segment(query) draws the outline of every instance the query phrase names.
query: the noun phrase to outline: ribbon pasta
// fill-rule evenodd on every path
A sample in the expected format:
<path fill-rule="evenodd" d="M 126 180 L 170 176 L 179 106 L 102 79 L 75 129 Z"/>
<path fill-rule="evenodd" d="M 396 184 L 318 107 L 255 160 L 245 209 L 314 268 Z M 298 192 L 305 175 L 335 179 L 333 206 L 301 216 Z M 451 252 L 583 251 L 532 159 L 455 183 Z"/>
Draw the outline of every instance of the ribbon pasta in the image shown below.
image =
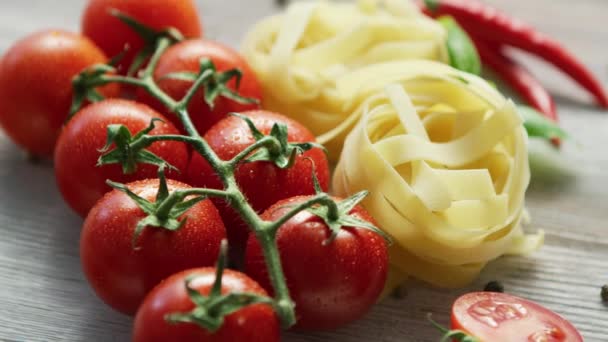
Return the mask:
<path fill-rule="evenodd" d="M 482 79 L 437 62 L 417 60 L 376 64 L 336 79 L 336 88 L 342 94 L 355 94 L 368 97 L 351 116 L 360 120 L 347 138 L 334 176 L 333 187 L 337 195 L 344 196 L 366 189 L 371 192 L 363 204 L 383 229 L 396 241 L 391 248 L 391 265 L 401 272 L 441 287 L 456 287 L 466 285 L 476 277 L 487 262 L 507 253 L 521 254 L 533 251 L 543 243 L 543 233 L 525 236 L 520 223 L 524 209 L 524 196 L 530 177 L 527 155 L 527 136 L 514 104 Z"/>
<path fill-rule="evenodd" d="M 356 118 L 350 116 L 365 98 L 352 90 L 355 85 L 342 85 L 337 82 L 342 76 L 376 63 L 413 59 L 426 59 L 447 62 L 448 58 L 445 46 L 446 33 L 441 25 L 421 14 L 416 6 L 407 0 L 361 0 L 356 3 L 335 3 L 331 2 L 293 3 L 284 14 L 268 18 L 258 23 L 248 34 L 243 45 L 243 53 L 262 84 L 264 96 L 264 108 L 288 115 L 303 123 L 318 136 L 318 141 L 328 147 L 331 159 L 336 159 L 342 147 L 343 139 L 356 122 Z"/>

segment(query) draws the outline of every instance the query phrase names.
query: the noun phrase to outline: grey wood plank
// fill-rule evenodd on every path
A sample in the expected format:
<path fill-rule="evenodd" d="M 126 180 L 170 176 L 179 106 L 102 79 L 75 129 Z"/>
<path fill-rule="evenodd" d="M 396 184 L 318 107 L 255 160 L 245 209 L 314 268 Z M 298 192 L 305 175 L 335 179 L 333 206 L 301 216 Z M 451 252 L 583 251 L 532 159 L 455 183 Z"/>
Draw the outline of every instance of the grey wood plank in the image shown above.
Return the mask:
<path fill-rule="evenodd" d="M 537 301 L 563 314 L 581 330 L 587 341 L 608 341 L 608 308 L 599 300 L 599 287 L 608 281 L 608 152 L 608 116 L 591 106 L 589 97 L 564 77 L 540 61 L 518 54 L 557 97 L 561 116 L 577 144 L 567 144 L 560 156 L 542 144 L 533 144 L 532 160 L 533 179 L 527 198 L 527 205 L 534 220 L 534 226 L 547 231 L 546 247 L 530 257 L 506 257 L 489 264 L 476 283 L 465 289 L 449 291 L 432 288 L 414 281 L 409 284 L 406 297 L 401 299 L 390 298 L 375 307 L 366 318 L 338 331 L 313 334 L 285 333 L 286 341 L 437 341 L 439 336 L 426 321 L 426 314 L 431 311 L 438 321 L 447 322 L 451 302 L 460 294 L 482 287 L 485 282 L 495 279 L 503 281 L 508 291 Z M 128 341 L 131 319 L 111 311 L 96 298 L 83 279 L 78 258 L 78 240 L 81 221 L 63 203 L 55 186 L 51 163 L 32 164 L 0 133 L 0 302 L 0 341 Z M 570 1 L 566 0 L 509 1 L 503 0 L 487 1 L 531 23 L 558 38 L 577 53 L 602 79 L 604 84 L 608 84 L 608 51 L 604 43 L 608 41 L 608 2 L 603 0 Z M 62 27 L 77 30 L 82 0 L 22 0 L 0 1 L 0 51 L 4 51 L 16 39 L 43 27 Z M 208 36 L 237 46 L 242 35 L 256 20 L 276 10 L 270 0 L 199 0 L 199 4 Z"/>

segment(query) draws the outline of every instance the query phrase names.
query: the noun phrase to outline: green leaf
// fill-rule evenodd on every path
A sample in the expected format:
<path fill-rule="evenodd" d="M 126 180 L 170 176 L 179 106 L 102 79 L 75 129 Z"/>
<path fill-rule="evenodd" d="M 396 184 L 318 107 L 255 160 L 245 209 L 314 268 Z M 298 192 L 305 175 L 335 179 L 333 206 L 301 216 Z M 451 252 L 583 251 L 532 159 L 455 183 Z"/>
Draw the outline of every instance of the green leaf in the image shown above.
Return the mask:
<path fill-rule="evenodd" d="M 427 320 L 438 330 L 443 334 L 443 335 L 440 341 L 441 342 L 457 341 L 464 342 L 481 342 L 477 337 L 472 336 L 461 330 L 450 330 L 442 326 L 436 322 L 432 319 L 432 315 L 429 313 L 427 316 Z"/>
<path fill-rule="evenodd" d="M 176 171 L 178 169 L 172 165 L 168 163 L 163 159 L 159 157 L 155 154 L 147 150 L 143 149 L 136 152 L 134 158 L 137 163 L 141 163 L 159 166 L 165 166 Z"/>
<path fill-rule="evenodd" d="M 148 44 L 137 53 L 134 58 L 127 72 L 127 76 L 133 76 L 146 62 L 150 58 L 154 52 L 156 48 L 154 45 Z"/>
<path fill-rule="evenodd" d="M 468 35 L 451 16 L 442 16 L 436 20 L 447 30 L 447 49 L 450 60 L 450 65 L 457 69 L 476 75 L 480 75 L 481 71 L 481 63 L 479 55 L 473 43 Z"/>
<path fill-rule="evenodd" d="M 154 213 L 156 205 L 147 200 L 132 192 L 126 185 L 119 183 L 113 182 L 109 180 L 105 182 L 111 187 L 124 193 L 134 201 L 146 214 L 150 214 Z"/>
<path fill-rule="evenodd" d="M 251 119 L 248 117 L 238 113 L 233 112 L 228 115 L 236 116 L 246 122 L 253 136 L 256 141 L 262 139 L 265 135 L 259 131 Z"/>
<path fill-rule="evenodd" d="M 197 305 L 201 306 L 206 304 L 208 300 L 208 298 L 200 293 L 198 291 L 191 287 L 191 284 L 193 280 L 194 280 L 201 275 L 195 274 L 190 274 L 185 280 L 185 287 L 189 297 L 192 301 L 194 303 Z"/>
<path fill-rule="evenodd" d="M 239 93 L 227 87 L 223 87 L 222 91 L 221 92 L 221 96 L 229 99 L 235 102 L 242 104 L 259 104 L 259 100 L 255 98 L 249 98 L 241 96 Z"/>
<path fill-rule="evenodd" d="M 147 127 L 133 137 L 127 127 L 121 124 L 112 124 L 107 127 L 107 138 L 105 146 L 98 151 L 104 154 L 98 159 L 97 166 L 112 164 L 121 164 L 124 173 L 129 174 L 136 171 L 139 163 L 154 165 L 161 167 L 167 167 L 176 170 L 177 169 L 155 154 L 144 148 L 150 144 L 142 144 L 142 139 L 145 139 L 147 133 L 153 130 L 155 126 L 155 122 L 162 121 L 161 119 L 154 118 Z M 115 147 L 112 151 L 108 152 L 113 143 Z"/>
<path fill-rule="evenodd" d="M 242 73 L 240 69 L 236 68 L 234 68 L 217 74 L 216 79 L 219 83 L 225 84 L 233 78 L 235 78 L 236 87 L 238 90 L 238 86 L 239 88 L 242 77 Z"/>
<path fill-rule="evenodd" d="M 210 292 L 210 296 L 217 297 L 221 296 L 221 289 L 223 273 L 226 266 L 226 261 L 228 250 L 228 245 L 226 239 L 222 239 L 220 247 L 220 250 L 216 264 L 216 271 L 214 283 Z"/>
<path fill-rule="evenodd" d="M 272 127 L 270 132 L 270 136 L 274 137 L 280 142 L 286 142 L 288 138 L 288 128 L 286 124 L 280 123 L 274 123 Z"/>
<path fill-rule="evenodd" d="M 209 108 L 212 109 L 215 107 L 215 101 L 222 93 L 222 87 L 214 82 L 210 82 L 205 85 L 205 90 L 203 94 L 205 103 L 206 103 Z"/>
<path fill-rule="evenodd" d="M 132 248 L 136 250 L 142 249 L 137 244 L 139 238 L 143 232 L 144 228 L 148 226 L 157 226 L 161 225 L 157 217 L 153 215 L 150 215 L 139 221 L 136 227 L 132 236 L 132 242 L 131 240 Z"/>
<path fill-rule="evenodd" d="M 117 18 L 132 29 L 135 32 L 146 42 L 150 42 L 155 40 L 158 34 L 157 31 L 149 27 L 138 21 L 134 18 L 123 12 L 115 8 L 110 8 L 108 11 L 110 15 Z"/>
<path fill-rule="evenodd" d="M 164 120 L 163 120 L 159 118 L 152 118 L 148 126 L 144 129 L 136 134 L 133 138 L 133 140 L 136 140 L 140 138 L 144 135 L 149 133 L 155 128 L 155 124 L 156 122 L 160 122 L 164 123 Z"/>
<path fill-rule="evenodd" d="M 83 104 L 86 97 L 86 91 L 79 89 L 74 89 L 72 102 L 67 120 L 66 119 L 66 123 L 68 121 L 79 111 Z"/>
<path fill-rule="evenodd" d="M 184 214 L 185 212 L 198 203 L 206 199 L 206 196 L 198 196 L 184 202 L 179 203 L 174 206 L 169 214 L 173 217 L 178 217 Z"/>
<path fill-rule="evenodd" d="M 95 89 L 89 89 L 86 94 L 86 98 L 92 103 L 103 101 L 105 98 L 104 96 Z"/>
<path fill-rule="evenodd" d="M 530 137 L 536 137 L 546 139 L 551 139 L 556 138 L 565 139 L 569 138 L 569 135 L 553 121 L 549 119 L 539 112 L 531 107 L 520 105 L 517 108 L 524 121 L 524 126 Z"/>
<path fill-rule="evenodd" d="M 169 197 L 169 192 L 166 179 L 165 172 L 165 165 L 161 165 L 158 169 L 157 173 L 159 181 L 159 186 L 156 198 L 156 203 L 159 203 L 163 201 L 168 197 Z"/>
<path fill-rule="evenodd" d="M 348 213 L 353 210 L 356 206 L 358 204 L 367 196 L 368 196 L 369 192 L 365 190 L 363 190 L 345 199 L 340 202 L 340 207 L 344 212 Z"/>
<path fill-rule="evenodd" d="M 429 10 L 434 12 L 435 11 L 438 9 L 440 2 L 439 0 L 424 0 L 424 3 Z"/>
<path fill-rule="evenodd" d="M 115 69 L 124 58 L 125 57 L 127 52 L 128 52 L 128 48 L 126 45 L 125 48 L 119 53 L 114 56 L 108 61 L 107 65 L 113 68 L 113 72 L 117 70 Z"/>
<path fill-rule="evenodd" d="M 313 187 L 314 185 L 315 193 L 318 194 L 323 193 L 323 190 L 321 186 L 318 178 L 316 172 L 316 166 L 313 159 L 307 157 L 306 159 L 311 163 L 312 173 Z"/>
<path fill-rule="evenodd" d="M 314 206 L 306 210 L 323 220 L 331 231 L 330 237 L 324 241 L 324 245 L 330 244 L 337 236 L 340 230 L 344 227 L 358 227 L 373 231 L 374 232 L 381 236 L 390 244 L 392 243 L 392 238 L 383 231 L 371 223 L 363 220 L 349 213 L 355 208 L 355 206 L 368 195 L 368 191 L 361 191 L 348 198 L 336 203 L 338 210 L 338 218 L 332 219 L 329 215 L 330 211 L 327 205 Z"/>
<path fill-rule="evenodd" d="M 112 144 L 116 143 L 117 146 L 128 144 L 131 140 L 131 134 L 127 127 L 121 124 L 112 124 L 107 126 L 107 135 L 106 144 L 98 152 L 104 152 L 108 151 Z"/>

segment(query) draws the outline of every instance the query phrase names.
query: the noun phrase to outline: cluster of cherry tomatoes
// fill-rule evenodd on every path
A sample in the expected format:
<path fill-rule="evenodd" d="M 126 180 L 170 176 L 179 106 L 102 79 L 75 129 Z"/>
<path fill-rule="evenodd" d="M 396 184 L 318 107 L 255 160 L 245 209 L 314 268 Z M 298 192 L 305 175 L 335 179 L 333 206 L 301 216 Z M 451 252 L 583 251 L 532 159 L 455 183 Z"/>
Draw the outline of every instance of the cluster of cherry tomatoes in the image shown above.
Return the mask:
<path fill-rule="evenodd" d="M 188 39 L 175 43 L 160 56 L 153 71 L 153 80 L 164 94 L 177 101 L 185 96 L 193 82 L 167 76 L 181 72 L 197 72 L 204 57 L 212 62 L 218 74 L 238 70 L 238 77 L 225 79 L 210 100 L 208 87 L 187 106 L 190 118 L 211 149 L 221 160 L 231 160 L 255 142 L 250 125 L 240 117 L 227 115 L 238 111 L 267 136 L 278 122 L 286 126 L 288 142 L 314 142 L 315 138 L 300 122 L 258 108 L 263 95 L 253 72 L 239 54 L 223 44 L 202 38 L 204 33 L 192 0 L 89 0 L 82 18 L 82 35 L 54 29 L 38 32 L 16 42 L 0 61 L 0 124 L 12 140 L 35 157 L 53 157 L 57 183 L 67 204 L 85 219 L 80 242 L 82 268 L 90 284 L 100 298 L 119 312 L 135 316 L 133 341 L 279 341 L 279 321 L 269 298 L 275 292 L 269 277 L 264 248 L 231 205 L 222 199 L 198 199 L 179 212 L 179 224 L 174 230 L 139 226 L 166 193 L 200 187 L 222 190 L 224 185 L 209 162 L 180 139 L 154 142 L 146 149 L 172 166 L 159 180 L 157 166 L 137 163 L 129 168 L 119 164 L 95 165 L 108 147 L 109 127 L 123 125 L 132 136 L 146 130 L 148 136 L 179 135 L 185 132 L 182 122 L 151 94 L 125 85 L 109 84 L 96 88 L 83 107 L 70 117 L 73 98 L 73 79 L 92 65 L 111 63 L 118 74 L 125 74 L 151 42 L 116 16 L 116 10 L 152 30 L 176 29 Z M 321 330 L 337 328 L 362 317 L 377 300 L 386 281 L 388 264 L 387 241 L 375 231 L 356 226 L 343 227 L 336 235 L 322 218 L 311 211 L 302 211 L 281 225 L 275 237 L 289 293 L 295 305 L 298 330 Z M 239 164 L 234 171 L 235 180 L 250 205 L 267 223 L 279 220 L 292 208 L 305 202 L 320 190 L 327 191 L 330 181 L 329 163 L 321 148 L 313 148 L 297 155 L 291 167 L 284 169 L 264 160 Z M 452 326 L 491 340 L 498 330 L 479 323 L 525 304 L 531 313 L 527 319 L 516 318 L 527 327 L 542 321 L 543 336 L 562 341 L 567 336 L 579 336 L 569 323 L 535 304 L 499 295 L 470 294 L 455 303 Z M 223 239 L 230 241 L 232 264 L 243 271 L 225 270 L 218 284 L 218 259 Z M 346 213 L 373 226 L 374 219 L 356 204 Z M 253 304 L 222 308 L 221 301 L 239 304 L 240 297 L 229 297 L 243 292 L 254 296 Z M 489 317 L 474 320 L 475 312 L 462 309 L 477 307 Z M 113 191 L 107 180 L 128 184 Z M 238 101 L 238 96 L 259 101 Z M 205 326 L 218 326 L 213 331 Z"/>
<path fill-rule="evenodd" d="M 315 136 L 303 125 L 282 115 L 260 109 L 261 90 L 255 76 L 241 56 L 226 45 L 206 39 L 193 1 L 146 0 L 89 0 L 82 18 L 82 34 L 56 30 L 41 31 L 17 42 L 5 55 L 0 65 L 0 123 L 12 140 L 33 155 L 53 158 L 58 186 L 67 204 L 85 219 L 80 244 L 82 266 L 89 283 L 101 299 L 116 310 L 136 317 L 133 336 L 135 341 L 279 341 L 279 322 L 270 305 L 264 303 L 247 306 L 227 315 L 219 331 L 209 332 L 195 324 L 167 322 L 167 314 L 192 310 L 197 305 L 185 285 L 191 274 L 197 277 L 187 286 L 205 296 L 212 292 L 221 240 L 228 239 L 233 263 L 245 272 L 226 270 L 221 280 L 222 293 L 252 293 L 265 296 L 273 292 L 261 246 L 235 210 L 222 199 L 203 200 L 190 207 L 180 216 L 181 226 L 175 230 L 147 228 L 136 234 L 138 223 L 146 217 L 145 209 L 125 191 L 113 190 L 105 181 L 125 183 L 129 192 L 151 205 L 157 200 L 163 183 L 157 178 L 157 165 L 139 164 L 127 172 L 121 164 L 96 165 L 108 140 L 108 126 L 123 125 L 133 136 L 155 123 L 148 136 L 184 134 L 182 123 L 155 98 L 142 90 L 119 84 L 110 84 L 94 89 L 99 101 L 89 101 L 72 117 L 68 117 L 73 99 L 72 80 L 84 70 L 97 64 L 114 63 L 117 73 L 126 74 L 139 52 L 147 48 L 149 42 L 116 16 L 118 12 L 151 29 L 176 28 L 186 39 L 173 45 L 161 55 L 153 71 L 153 80 L 165 94 L 176 100 L 183 98 L 193 82 L 165 76 L 178 72 L 197 72 L 202 58 L 210 59 L 218 73 L 236 69 L 240 77 L 227 80 L 224 85 L 242 97 L 259 100 L 247 103 L 219 93 L 210 104 L 202 93 L 187 106 L 191 121 L 220 159 L 229 160 L 256 141 L 247 122 L 228 113 L 239 112 L 250 119 L 261 133 L 269 135 L 276 122 L 286 125 L 288 142 L 315 142 Z M 376 302 L 385 283 L 388 260 L 386 240 L 375 232 L 359 227 L 345 227 L 330 244 L 324 243 L 332 233 L 322 219 L 305 210 L 282 225 L 276 237 L 286 281 L 296 308 L 298 329 L 334 329 L 359 318 Z M 240 164 L 235 171 L 235 179 L 253 209 L 269 222 L 278 219 L 292 206 L 302 203 L 316 193 L 315 181 L 326 192 L 329 185 L 329 165 L 323 149 L 313 148 L 298 155 L 290 168 L 282 169 L 269 162 L 261 161 Z M 166 173 L 168 192 L 187 189 L 193 186 L 220 189 L 224 186 L 207 160 L 185 143 L 178 141 L 157 141 L 146 149 L 172 166 Z M 374 221 L 361 207 L 355 206 L 350 214 L 368 222 Z M 122 58 L 110 62 L 115 55 Z"/>

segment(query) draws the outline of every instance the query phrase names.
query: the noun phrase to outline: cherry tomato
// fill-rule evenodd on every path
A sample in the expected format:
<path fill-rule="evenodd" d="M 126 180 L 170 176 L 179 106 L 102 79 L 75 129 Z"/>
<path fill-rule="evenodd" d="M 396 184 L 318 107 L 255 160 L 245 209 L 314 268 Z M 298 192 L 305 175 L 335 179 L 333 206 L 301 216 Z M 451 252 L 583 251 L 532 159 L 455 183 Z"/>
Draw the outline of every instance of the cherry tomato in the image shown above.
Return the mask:
<path fill-rule="evenodd" d="M 133 342 L 234 342 L 238 341 L 257 342 L 275 342 L 280 340 L 279 323 L 271 307 L 265 304 L 257 304 L 245 307 L 231 314 L 226 316 L 222 327 L 213 334 L 195 324 L 189 323 L 168 324 L 165 320 L 166 315 L 177 312 L 187 312 L 192 310 L 194 306 L 185 289 L 185 283 L 187 276 L 198 275 L 189 285 L 203 295 L 209 295 L 215 278 L 215 268 L 199 268 L 181 272 L 170 277 L 162 282 L 148 295 L 139 309 L 134 323 Z M 243 292 L 266 295 L 265 291 L 254 281 L 240 272 L 229 270 L 225 270 L 222 277 L 222 294 L 234 292 Z"/>
<path fill-rule="evenodd" d="M 87 38 L 74 33 L 58 30 L 46 30 L 31 35 L 15 43 L 6 53 L 0 63 L 0 124 L 15 143 L 37 156 L 51 156 L 62 125 L 68 116 L 72 98 L 72 78 L 91 65 L 106 62 L 106 55 Z M 116 96 L 119 90 L 116 85 L 100 89 L 105 96 Z"/>
<path fill-rule="evenodd" d="M 169 48 L 161 58 L 155 70 L 154 76 L 160 88 L 176 100 L 183 99 L 193 82 L 165 78 L 168 74 L 185 71 L 198 72 L 200 68 L 200 59 L 209 58 L 215 66 L 218 72 L 234 69 L 241 70 L 242 76 L 239 87 L 236 89 L 236 79 L 231 80 L 227 85 L 231 90 L 238 90 L 240 96 L 261 100 L 261 89 L 255 75 L 245 60 L 236 51 L 225 45 L 213 41 L 196 39 L 184 41 Z M 227 113 L 244 111 L 257 108 L 259 104 L 242 104 L 222 96 L 216 98 L 213 109 L 208 106 L 204 99 L 204 90 L 201 90 L 200 94 L 195 97 L 188 108 L 193 122 L 200 134 L 204 134 L 211 126 L 226 117 Z M 165 110 L 159 102 L 141 90 L 138 94 L 141 100 L 161 112 Z M 183 127 L 177 118 L 173 123 L 178 127 Z"/>
<path fill-rule="evenodd" d="M 343 227 L 333 242 L 323 243 L 332 235 L 330 230 L 322 219 L 307 211 L 303 211 L 281 226 L 276 237 L 284 273 L 290 294 L 296 305 L 297 324 L 296 328 L 306 330 L 317 330 L 334 329 L 361 318 L 372 307 L 379 297 L 386 281 L 388 265 L 387 245 L 383 237 L 372 231 L 361 227 Z M 263 286 L 269 293 L 273 293 L 261 247 L 252 233 L 248 241 L 245 259 L 245 272 Z M 298 196 L 278 202 L 264 212 L 262 218 L 270 221 L 274 221 L 285 215 L 291 207 L 307 200 L 311 196 Z M 349 213 L 360 219 L 375 224 L 373 219 L 361 206 L 357 206 Z"/>
<path fill-rule="evenodd" d="M 312 175 L 314 162 L 316 174 L 321 186 L 325 191 L 328 187 L 329 175 L 327 158 L 321 149 L 314 148 L 297 157 L 293 166 L 288 169 L 280 169 L 271 162 L 262 162 L 244 163 L 238 166 L 235 175 L 237 182 L 251 205 L 256 210 L 261 212 L 279 200 L 299 195 L 315 194 Z M 241 118 L 231 116 L 224 119 L 210 129 L 204 136 L 211 147 L 222 160 L 229 160 L 255 141 L 248 126 Z M 250 118 L 262 133 L 269 134 L 273 124 L 278 122 L 288 125 L 288 142 L 308 142 L 315 141 L 315 137 L 307 128 L 295 121 L 279 114 L 261 110 L 241 113 Z M 226 225 L 230 245 L 233 258 L 244 249 L 249 230 L 247 226 L 233 209 L 221 200 L 214 200 Z M 194 186 L 199 186 L 219 189 L 223 188 L 219 179 L 206 161 L 197 153 L 193 153 L 187 174 L 188 182 Z"/>
<path fill-rule="evenodd" d="M 197 203 L 179 218 L 186 221 L 181 228 L 175 231 L 154 227 L 146 227 L 137 239 L 133 240 L 134 232 L 137 225 L 146 215 L 134 201 L 121 191 L 113 190 L 105 195 L 91 210 L 84 223 L 80 243 L 81 261 L 85 275 L 98 296 L 113 308 L 126 314 L 134 314 L 148 292 L 163 279 L 177 272 L 197 266 L 212 266 L 216 262 L 221 240 L 225 238 L 225 229 L 215 206 L 208 200 Z M 155 179 L 138 181 L 127 185 L 130 190 L 149 201 L 154 202 L 158 189 L 159 181 Z M 168 185 L 169 191 L 191 188 L 185 184 L 169 180 Z"/>
<path fill-rule="evenodd" d="M 142 38 L 123 22 L 109 13 L 110 9 L 116 9 L 145 25 L 154 29 L 160 30 L 172 27 L 178 29 L 184 36 L 193 38 L 202 36 L 202 29 L 195 2 L 190 0 L 89 0 L 82 17 L 82 30 L 84 34 L 92 39 L 108 56 L 113 57 L 121 53 L 127 45 L 129 49 L 118 67 L 121 72 L 126 72 L 131 64 L 135 55 L 143 48 L 144 42 Z"/>
<path fill-rule="evenodd" d="M 451 328 L 462 330 L 483 341 L 528 341 L 533 342 L 537 341 L 558 342 L 582 342 L 583 338 L 572 324 L 557 314 L 533 302 L 507 294 L 492 292 L 475 292 L 463 295 L 454 302 L 452 309 Z"/>
<path fill-rule="evenodd" d="M 106 144 L 107 136 L 107 126 L 111 124 L 121 124 L 126 126 L 133 135 L 146 128 L 154 117 L 166 122 L 155 122 L 155 128 L 148 134 L 152 135 L 169 134 L 177 134 L 178 130 L 164 117 L 145 105 L 126 100 L 114 99 L 109 99 L 91 105 L 84 108 L 75 115 L 64 128 L 58 140 L 55 155 L 55 175 L 60 190 L 67 203 L 84 218 L 92 206 L 111 188 L 105 183 L 108 179 L 116 182 L 125 183 L 148 178 L 157 178 L 157 169 L 156 165 L 139 164 L 136 172 L 124 175 L 120 164 L 105 165 L 100 167 L 96 166 L 97 160 L 102 154 L 99 150 Z M 180 142 L 161 141 L 151 145 L 147 149 L 180 170 L 186 170 L 189 156 L 186 145 Z M 170 170 L 167 174 L 169 178 L 180 178 L 180 173 Z"/>

